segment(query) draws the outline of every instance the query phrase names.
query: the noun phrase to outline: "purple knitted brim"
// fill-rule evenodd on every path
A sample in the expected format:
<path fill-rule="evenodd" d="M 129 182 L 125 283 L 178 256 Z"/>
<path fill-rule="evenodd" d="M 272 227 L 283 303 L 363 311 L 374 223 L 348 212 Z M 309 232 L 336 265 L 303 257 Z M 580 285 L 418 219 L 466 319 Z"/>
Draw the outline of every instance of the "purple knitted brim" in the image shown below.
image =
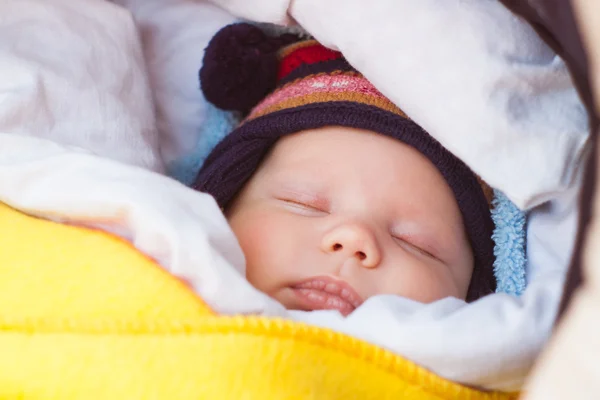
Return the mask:
<path fill-rule="evenodd" d="M 341 126 L 369 130 L 400 140 L 418 150 L 434 164 L 452 189 L 462 215 L 466 231 L 473 250 L 475 265 L 467 296 L 467 301 L 472 301 L 495 291 L 496 285 L 493 269 L 494 260 L 492 235 L 494 226 L 486 198 L 476 177 L 465 164 L 449 152 L 419 126 L 410 120 L 373 106 L 344 101 L 316 103 L 274 112 L 246 122 L 227 136 L 212 152 L 205 162 L 193 187 L 196 189 L 213 195 L 220 206 L 226 208 L 252 176 L 277 140 L 286 135 L 327 126 Z"/>

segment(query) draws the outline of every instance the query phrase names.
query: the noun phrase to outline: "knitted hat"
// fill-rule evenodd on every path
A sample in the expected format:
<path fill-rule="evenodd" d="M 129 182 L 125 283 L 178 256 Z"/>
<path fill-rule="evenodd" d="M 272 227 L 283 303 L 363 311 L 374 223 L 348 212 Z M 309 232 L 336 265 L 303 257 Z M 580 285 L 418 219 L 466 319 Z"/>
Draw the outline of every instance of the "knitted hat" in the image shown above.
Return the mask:
<path fill-rule="evenodd" d="M 290 34 L 270 38 L 259 27 L 242 23 L 227 26 L 217 33 L 206 49 L 203 66 L 200 72 L 201 86 L 206 98 L 219 108 L 243 112 L 246 116 L 240 125 L 220 142 L 208 156 L 193 185 L 195 189 L 212 194 L 221 207 L 226 208 L 251 177 L 277 140 L 286 135 L 327 126 L 339 126 L 364 129 L 397 139 L 415 148 L 431 161 L 445 179 L 455 196 L 474 255 L 474 269 L 466 300 L 471 301 L 495 291 L 496 283 L 493 270 L 494 259 L 492 235 L 494 227 L 490 211 L 491 190 L 460 160 L 454 156 L 384 96 L 343 58 L 342 54 L 324 47 L 313 40 L 302 40 Z"/>

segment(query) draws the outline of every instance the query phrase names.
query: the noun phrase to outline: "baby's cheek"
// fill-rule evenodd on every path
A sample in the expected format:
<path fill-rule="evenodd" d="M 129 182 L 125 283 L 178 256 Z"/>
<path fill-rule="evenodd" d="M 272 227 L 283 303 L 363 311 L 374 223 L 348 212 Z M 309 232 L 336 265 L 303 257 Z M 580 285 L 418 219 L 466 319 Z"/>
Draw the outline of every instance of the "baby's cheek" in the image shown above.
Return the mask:
<path fill-rule="evenodd" d="M 269 216 L 256 215 L 253 219 L 247 218 L 243 220 L 231 221 L 231 226 L 239 241 L 246 258 L 246 277 L 256 288 L 269 294 L 278 288 L 278 284 L 282 279 L 283 269 L 287 263 L 283 251 L 286 247 L 285 243 L 286 237 L 284 224 Z"/>
<path fill-rule="evenodd" d="M 454 274 L 456 283 L 459 289 L 458 289 L 461 294 L 460 298 L 466 298 L 466 297 L 472 278 L 474 266 L 474 257 L 470 246 L 467 241 L 463 248 L 463 250 L 461 254 L 461 258 L 450 267 Z"/>
<path fill-rule="evenodd" d="M 414 262 L 396 269 L 394 275 L 386 277 L 388 288 L 398 295 L 422 302 L 427 303 L 435 301 L 449 296 L 461 298 L 462 297 L 447 267 L 418 262 Z"/>

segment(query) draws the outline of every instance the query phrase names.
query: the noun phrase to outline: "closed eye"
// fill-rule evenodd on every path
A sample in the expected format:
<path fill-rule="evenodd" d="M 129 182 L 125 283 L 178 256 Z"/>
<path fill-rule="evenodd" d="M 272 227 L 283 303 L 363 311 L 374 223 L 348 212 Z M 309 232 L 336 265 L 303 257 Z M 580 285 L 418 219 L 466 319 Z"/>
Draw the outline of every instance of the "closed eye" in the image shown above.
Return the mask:
<path fill-rule="evenodd" d="M 320 216 L 325 215 L 330 213 L 320 206 L 311 204 L 307 202 L 300 201 L 296 199 L 284 198 L 276 198 L 280 201 L 288 208 L 295 212 L 299 212 L 303 215 L 312 216 Z"/>
<path fill-rule="evenodd" d="M 403 238 L 392 235 L 395 241 L 401 245 L 407 247 L 411 250 L 419 253 L 423 255 L 436 260 L 442 261 L 432 253 L 426 249 L 423 245 L 413 243 L 409 238 Z"/>

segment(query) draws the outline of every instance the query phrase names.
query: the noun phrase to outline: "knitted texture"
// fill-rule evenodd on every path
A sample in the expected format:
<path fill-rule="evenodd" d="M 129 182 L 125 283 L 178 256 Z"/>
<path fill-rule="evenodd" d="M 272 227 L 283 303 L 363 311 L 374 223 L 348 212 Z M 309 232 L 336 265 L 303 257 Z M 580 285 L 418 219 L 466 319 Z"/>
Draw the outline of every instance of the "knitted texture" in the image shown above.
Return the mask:
<path fill-rule="evenodd" d="M 213 45 L 206 48 L 206 57 L 216 61 L 212 63 L 206 63 L 200 72 L 201 84 L 204 94 L 216 105 L 223 109 L 232 110 L 247 111 L 274 88 L 276 84 L 276 72 L 278 68 L 278 61 L 276 52 L 281 46 L 298 40 L 297 36 L 288 33 L 277 37 L 269 37 L 258 27 L 248 24 L 236 24 L 236 34 L 232 35 L 226 30 L 219 31 L 212 40 Z"/>
<path fill-rule="evenodd" d="M 221 207 L 225 208 L 251 177 L 276 141 L 286 135 L 327 126 L 338 126 L 368 130 L 400 140 L 422 153 L 439 171 L 453 192 L 462 215 L 466 231 L 474 253 L 475 265 L 467 297 L 468 302 L 495 291 L 496 283 L 493 271 L 493 224 L 489 208 L 491 199 L 487 197 L 478 179 L 467 166 L 427 133 L 346 62 L 340 53 L 326 48 L 313 40 L 298 41 L 274 50 L 273 45 L 276 40 L 265 35 L 259 36 L 248 24 L 235 24 L 223 28 L 210 43 L 205 54 L 203 67 L 200 73 L 202 88 L 207 99 L 220 107 L 244 112 L 250 103 L 239 99 L 245 95 L 254 100 L 256 93 L 269 93 L 249 111 L 241 125 L 221 141 L 207 158 L 193 186 L 197 189 L 212 194 Z M 273 81 L 260 73 L 255 80 L 247 80 L 247 72 L 242 72 L 245 62 L 252 71 L 262 62 L 256 58 L 265 57 L 271 61 L 276 54 L 278 67 Z M 214 90 L 216 82 L 227 82 L 222 91 Z M 253 39 L 247 39 L 250 31 Z M 220 49 L 226 43 L 228 49 Z"/>

